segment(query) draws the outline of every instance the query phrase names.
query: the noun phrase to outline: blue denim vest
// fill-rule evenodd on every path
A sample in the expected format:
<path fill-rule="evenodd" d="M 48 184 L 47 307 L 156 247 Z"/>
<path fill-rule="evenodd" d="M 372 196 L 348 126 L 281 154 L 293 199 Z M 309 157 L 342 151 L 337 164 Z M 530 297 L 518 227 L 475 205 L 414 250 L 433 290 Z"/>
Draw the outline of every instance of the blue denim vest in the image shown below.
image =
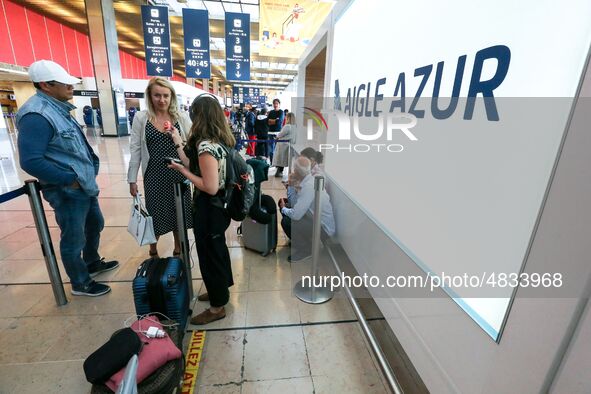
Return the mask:
<path fill-rule="evenodd" d="M 68 102 L 61 102 L 37 90 L 37 94 L 31 97 L 19 110 L 17 116 L 17 124 L 24 115 L 31 113 L 37 113 L 47 119 L 54 129 L 54 133 L 47 147 L 45 158 L 60 167 L 71 169 L 77 174 L 77 181 L 88 196 L 98 196 L 99 190 L 96 179 L 99 169 L 99 159 L 96 155 L 86 139 L 77 121 L 71 116 L 70 111 L 77 108 Z"/>

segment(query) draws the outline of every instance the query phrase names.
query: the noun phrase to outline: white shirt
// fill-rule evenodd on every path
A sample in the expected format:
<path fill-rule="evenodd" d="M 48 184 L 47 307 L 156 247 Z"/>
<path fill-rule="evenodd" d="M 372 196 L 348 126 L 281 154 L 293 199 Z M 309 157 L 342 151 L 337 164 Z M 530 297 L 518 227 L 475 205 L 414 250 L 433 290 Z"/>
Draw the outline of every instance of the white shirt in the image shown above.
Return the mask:
<path fill-rule="evenodd" d="M 293 208 L 282 207 L 281 213 L 294 220 L 300 220 L 309 211 L 313 214 L 315 190 L 314 189 L 314 177 L 311 175 L 307 175 L 300 184 L 301 189 L 297 195 L 297 201 Z M 334 217 L 329 195 L 324 189 L 321 193 L 321 224 L 327 234 L 331 236 L 336 233 Z"/>

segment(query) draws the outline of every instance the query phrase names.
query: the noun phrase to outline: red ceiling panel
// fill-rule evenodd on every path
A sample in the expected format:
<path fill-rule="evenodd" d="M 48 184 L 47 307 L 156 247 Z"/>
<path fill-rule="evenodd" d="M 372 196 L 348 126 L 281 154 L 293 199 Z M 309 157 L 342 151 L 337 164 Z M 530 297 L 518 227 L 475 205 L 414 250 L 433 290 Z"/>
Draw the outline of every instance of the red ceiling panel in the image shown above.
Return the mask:
<path fill-rule="evenodd" d="M 74 76 L 78 77 L 82 75 L 81 67 L 75 33 L 75 30 L 67 26 L 62 25 L 62 28 L 68 63 L 68 72 Z"/>
<path fill-rule="evenodd" d="M 87 36 L 77 31 L 75 33 L 76 41 L 78 48 L 79 57 L 81 69 L 81 77 L 93 77 L 94 73 L 89 40 Z"/>
<path fill-rule="evenodd" d="M 61 25 L 54 21 L 50 19 L 46 18 L 46 22 L 48 35 L 53 61 L 61 65 L 65 68 L 67 68 L 67 60 L 62 36 Z"/>
<path fill-rule="evenodd" d="M 26 13 L 34 51 L 35 60 L 51 60 L 52 58 L 47 31 L 45 24 L 44 17 L 36 13 L 26 9 Z"/>
<path fill-rule="evenodd" d="M 7 1 L 3 2 L 7 18 L 16 59 L 16 64 L 23 66 L 28 66 L 35 61 L 33 54 L 31 39 L 28 27 L 24 8 L 19 5 Z"/>
<path fill-rule="evenodd" d="M 7 19 L 6 15 L 4 11 L 4 0 L 0 0 L 0 62 L 11 64 L 16 64 L 16 62 L 12 48 L 10 39 L 9 34 L 9 29 L 7 23 Z"/>

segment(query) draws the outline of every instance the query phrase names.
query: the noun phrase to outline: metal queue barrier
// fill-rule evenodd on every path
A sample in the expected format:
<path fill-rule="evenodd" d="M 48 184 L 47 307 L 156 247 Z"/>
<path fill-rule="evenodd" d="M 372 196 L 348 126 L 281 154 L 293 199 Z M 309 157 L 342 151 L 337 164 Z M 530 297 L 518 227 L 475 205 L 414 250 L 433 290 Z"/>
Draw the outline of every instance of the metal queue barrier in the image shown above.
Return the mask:
<path fill-rule="evenodd" d="M 136 376 L 139 362 L 138 355 L 134 354 L 128 362 L 125 372 L 124 376 L 117 390 L 116 394 L 138 394 L 137 385 L 137 381 Z"/>
<path fill-rule="evenodd" d="M 2 115 L 5 121 L 6 127 L 9 133 L 14 133 L 18 131 L 16 127 L 16 123 L 15 118 L 16 120 L 16 114 L 12 113 L 2 113 Z"/>
<path fill-rule="evenodd" d="M 40 183 L 36 180 L 26 180 L 24 186 L 10 192 L 0 195 L 0 204 L 11 200 L 24 194 L 28 195 L 29 201 L 42 251 L 46 265 L 50 281 L 55 299 L 58 306 L 62 306 L 68 303 L 64 290 L 54 251 L 40 194 Z"/>
<path fill-rule="evenodd" d="M 247 139 L 239 138 L 237 139 L 236 140 L 236 146 L 243 144 L 254 143 L 259 143 L 259 142 L 263 143 L 274 142 L 274 143 L 281 142 L 287 142 L 291 144 L 292 140 L 286 139 Z"/>
<path fill-rule="evenodd" d="M 181 257 L 185 265 L 188 283 L 189 293 L 189 299 L 193 301 L 194 295 L 193 282 L 192 278 L 190 249 L 189 245 L 188 234 L 186 226 L 186 220 L 184 208 L 183 194 L 189 186 L 184 182 L 179 182 L 174 184 L 174 190 L 177 221 L 177 229 L 181 250 Z"/>
<path fill-rule="evenodd" d="M 314 286 L 315 279 L 319 274 L 318 262 L 321 239 L 321 192 L 324 191 L 324 176 L 316 176 L 314 183 L 315 196 L 314 203 L 313 228 L 312 237 L 312 266 L 310 275 L 312 279 L 309 286 L 305 286 L 303 278 L 294 287 L 294 294 L 301 300 L 307 303 L 314 304 L 319 304 L 329 301 L 333 296 L 333 292 L 329 289 L 328 285 L 324 286 Z"/>
<path fill-rule="evenodd" d="M 307 303 L 314 304 L 318 304 L 329 301 L 334 295 L 328 287 L 314 287 L 315 279 L 318 275 L 318 262 L 321 240 L 321 193 L 324 189 L 325 180 L 323 176 L 316 176 L 314 186 L 315 192 L 312 241 L 312 265 L 311 274 L 312 280 L 309 287 L 303 285 L 303 279 L 298 282 L 294 288 L 295 295 L 301 300 Z M 378 361 L 381 370 L 388 384 L 391 391 L 396 394 L 402 394 L 403 390 L 397 380 L 393 371 L 385 357 L 378 342 L 370 328 L 357 301 L 354 297 L 350 288 L 343 282 L 343 288 L 346 295 L 361 326 L 362 330 Z M 328 240 L 325 244 L 326 248 L 336 270 L 337 275 L 341 278 L 342 272 L 331 246 L 332 240 Z"/>

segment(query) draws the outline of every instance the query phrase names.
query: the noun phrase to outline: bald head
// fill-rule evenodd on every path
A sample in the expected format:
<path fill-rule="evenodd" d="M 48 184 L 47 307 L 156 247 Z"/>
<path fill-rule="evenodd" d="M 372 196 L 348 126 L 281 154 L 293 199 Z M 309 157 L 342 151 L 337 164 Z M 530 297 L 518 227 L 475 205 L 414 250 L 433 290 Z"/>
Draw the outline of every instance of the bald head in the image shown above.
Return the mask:
<path fill-rule="evenodd" d="M 307 158 L 303 156 L 299 156 L 295 161 L 294 166 L 294 172 L 303 179 L 306 176 L 310 174 L 311 168 L 311 161 Z"/>

